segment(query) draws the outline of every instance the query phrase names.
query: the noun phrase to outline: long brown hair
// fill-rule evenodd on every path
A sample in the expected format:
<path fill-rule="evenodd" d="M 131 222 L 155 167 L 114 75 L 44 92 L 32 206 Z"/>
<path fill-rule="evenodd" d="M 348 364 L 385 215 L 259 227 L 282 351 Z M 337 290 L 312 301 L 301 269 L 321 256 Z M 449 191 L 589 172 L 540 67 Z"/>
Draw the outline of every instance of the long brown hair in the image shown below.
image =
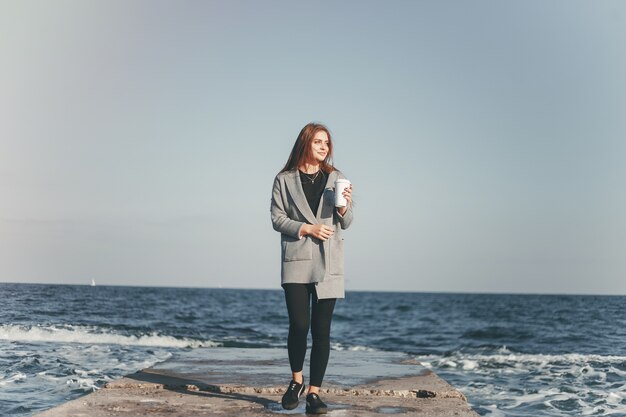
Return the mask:
<path fill-rule="evenodd" d="M 330 131 L 325 125 L 316 123 L 310 123 L 303 127 L 298 136 L 285 166 L 280 172 L 290 171 L 296 169 L 305 163 L 305 162 L 313 159 L 311 144 L 316 133 L 323 130 L 328 136 L 328 152 L 325 159 L 320 164 L 320 168 L 327 174 L 336 170 L 332 163 L 333 144 Z"/>

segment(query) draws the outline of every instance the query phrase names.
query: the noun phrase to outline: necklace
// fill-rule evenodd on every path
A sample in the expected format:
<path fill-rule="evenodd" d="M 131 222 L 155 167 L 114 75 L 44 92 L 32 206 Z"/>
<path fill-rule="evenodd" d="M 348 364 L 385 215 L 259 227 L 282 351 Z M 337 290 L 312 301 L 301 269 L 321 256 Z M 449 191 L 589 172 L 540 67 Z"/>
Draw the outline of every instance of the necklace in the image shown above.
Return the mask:
<path fill-rule="evenodd" d="M 313 176 L 308 176 L 310 175 L 305 173 L 301 171 L 299 172 L 304 175 L 304 177 L 310 181 L 312 185 L 313 184 L 314 184 L 319 175 L 322 171 L 320 168 Z"/>

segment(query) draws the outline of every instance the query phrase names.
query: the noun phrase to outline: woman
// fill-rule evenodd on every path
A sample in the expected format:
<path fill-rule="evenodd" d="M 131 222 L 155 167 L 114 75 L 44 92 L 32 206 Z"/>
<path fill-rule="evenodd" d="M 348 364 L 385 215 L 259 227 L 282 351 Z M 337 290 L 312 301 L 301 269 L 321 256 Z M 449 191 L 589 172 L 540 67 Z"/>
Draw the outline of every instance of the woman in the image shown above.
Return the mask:
<path fill-rule="evenodd" d="M 286 409 L 295 409 L 305 389 L 302 370 L 307 347 L 307 338 L 310 325 L 313 340 L 310 361 L 310 382 L 306 398 L 306 412 L 313 414 L 327 413 L 327 407 L 318 395 L 329 359 L 331 321 L 336 299 L 345 297 L 344 288 L 343 229 L 347 229 L 352 221 L 352 188 L 351 184 L 343 193 L 348 205 L 339 208 L 335 207 L 335 180 L 346 177 L 332 165 L 332 140 L 328 128 L 321 124 L 309 123 L 301 130 L 285 166 L 275 178 L 272 191 L 271 218 L 274 229 L 281 233 L 282 262 L 281 267 L 281 282 L 285 297 L 289 318 L 288 353 L 292 376 L 289 386 L 282 398 L 282 406 Z"/>

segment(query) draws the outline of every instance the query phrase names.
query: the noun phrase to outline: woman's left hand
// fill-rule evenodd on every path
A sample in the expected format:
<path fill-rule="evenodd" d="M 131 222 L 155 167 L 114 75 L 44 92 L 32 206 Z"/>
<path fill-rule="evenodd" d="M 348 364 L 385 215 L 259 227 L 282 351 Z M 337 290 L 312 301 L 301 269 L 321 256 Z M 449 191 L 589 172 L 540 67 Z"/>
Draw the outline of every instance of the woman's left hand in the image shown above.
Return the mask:
<path fill-rule="evenodd" d="M 352 190 L 352 184 L 349 185 L 349 186 L 345 188 L 342 194 L 345 199 L 346 199 L 347 203 L 346 207 L 342 207 L 338 208 L 338 210 L 339 214 L 343 216 L 347 210 L 347 207 L 352 205 L 352 196 L 351 198 Z"/>

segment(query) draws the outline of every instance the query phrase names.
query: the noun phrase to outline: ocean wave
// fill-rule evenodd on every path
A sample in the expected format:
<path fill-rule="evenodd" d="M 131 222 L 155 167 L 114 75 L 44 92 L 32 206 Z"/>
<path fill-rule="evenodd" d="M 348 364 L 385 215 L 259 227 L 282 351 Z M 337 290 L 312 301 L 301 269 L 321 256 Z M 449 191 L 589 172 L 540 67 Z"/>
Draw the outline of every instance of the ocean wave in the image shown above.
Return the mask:
<path fill-rule="evenodd" d="M 162 335 L 155 332 L 137 335 L 126 335 L 95 327 L 66 325 L 62 326 L 46 326 L 34 325 L 30 326 L 18 325 L 0 325 L 0 340 L 28 342 L 46 342 L 92 344 L 107 344 L 137 346 L 185 348 L 216 347 L 222 344 L 211 340 L 200 340 Z"/>
<path fill-rule="evenodd" d="M 612 365 L 622 365 L 626 363 L 626 356 L 570 353 L 560 355 L 548 354 L 533 354 L 513 353 L 504 347 L 492 354 L 457 352 L 445 356 L 433 355 L 424 356 L 416 358 L 428 367 L 458 368 L 466 370 L 477 370 L 481 368 L 519 369 L 520 371 L 551 366 L 559 366 L 578 365 L 575 374 L 587 376 L 597 376 L 601 375 L 594 369 L 593 364 Z M 615 368 L 615 373 L 624 376 L 626 372 Z"/>
<path fill-rule="evenodd" d="M 27 376 L 23 373 L 22 372 L 18 372 L 16 373 L 5 378 L 5 377 L 0 376 L 0 386 L 4 386 L 10 383 L 12 383 L 25 380 Z"/>
<path fill-rule="evenodd" d="M 461 350 L 442 355 L 430 355 L 414 357 L 424 366 L 433 370 L 444 377 L 452 375 L 457 387 L 463 391 L 471 402 L 475 398 L 484 403 L 492 402 L 497 405 L 497 410 L 482 406 L 482 414 L 492 417 L 499 416 L 503 410 L 531 414 L 537 412 L 540 408 L 550 415 L 626 415 L 626 384 L 623 379 L 626 363 L 626 356 L 575 353 L 553 354 L 532 354 L 513 352 L 504 346 L 490 351 L 470 352 Z"/>
<path fill-rule="evenodd" d="M 340 343 L 336 342 L 335 343 L 331 343 L 331 348 L 332 350 L 343 351 L 345 350 L 350 351 L 362 351 L 375 352 L 379 350 L 371 347 L 358 345 L 350 346 L 346 346 Z"/>
<path fill-rule="evenodd" d="M 77 377 L 74 377 L 66 379 L 65 384 L 69 387 L 74 390 L 79 390 L 84 392 L 95 391 L 101 388 L 97 385 L 97 380 L 93 378 Z"/>

